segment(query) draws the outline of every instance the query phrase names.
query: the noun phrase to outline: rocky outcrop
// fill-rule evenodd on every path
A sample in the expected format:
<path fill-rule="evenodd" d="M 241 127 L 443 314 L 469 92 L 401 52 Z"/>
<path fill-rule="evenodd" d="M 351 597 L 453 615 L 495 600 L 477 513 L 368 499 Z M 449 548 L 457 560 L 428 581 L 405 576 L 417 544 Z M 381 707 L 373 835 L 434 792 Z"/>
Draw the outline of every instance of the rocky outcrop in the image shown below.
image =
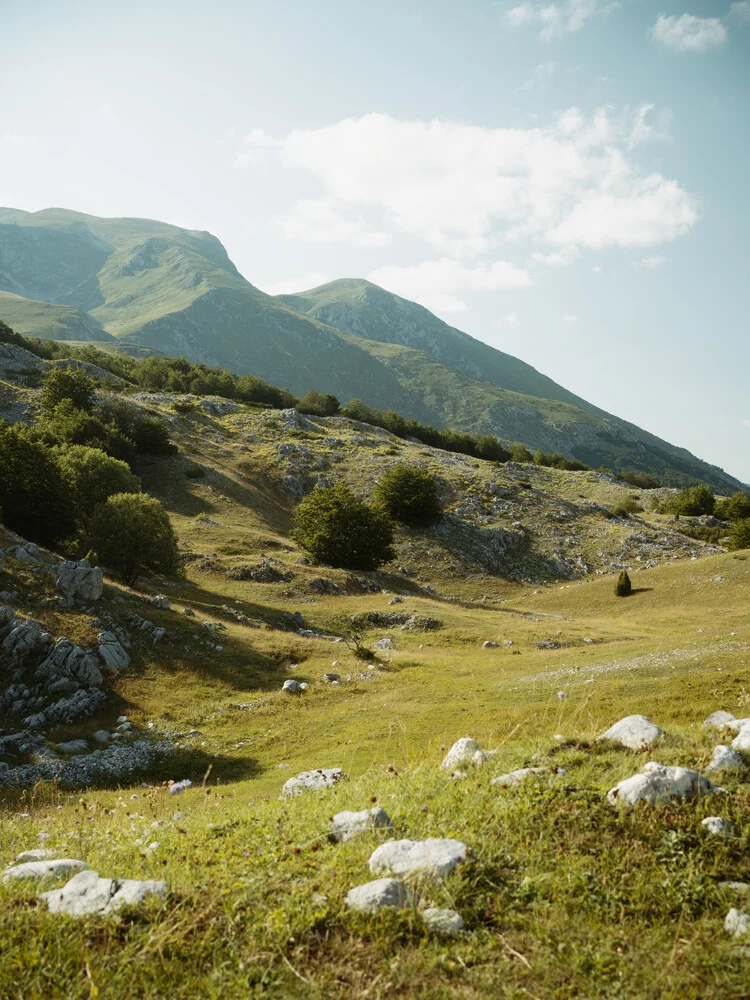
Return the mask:
<path fill-rule="evenodd" d="M 103 578 L 101 569 L 97 567 L 92 567 L 83 559 L 77 562 L 64 561 L 59 569 L 56 584 L 58 591 L 66 598 L 88 602 L 97 601 L 101 598 L 103 590 Z"/>

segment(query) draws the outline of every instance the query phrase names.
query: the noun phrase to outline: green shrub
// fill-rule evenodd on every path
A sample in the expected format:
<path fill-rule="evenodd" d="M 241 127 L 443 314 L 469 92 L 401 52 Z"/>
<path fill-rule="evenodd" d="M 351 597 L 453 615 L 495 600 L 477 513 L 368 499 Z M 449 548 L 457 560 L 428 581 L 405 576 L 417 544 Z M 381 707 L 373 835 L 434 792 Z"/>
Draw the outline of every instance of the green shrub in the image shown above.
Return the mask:
<path fill-rule="evenodd" d="M 737 491 L 731 497 L 716 500 L 714 508 L 714 515 L 722 520 L 729 521 L 736 521 L 750 518 L 750 497 L 745 493 L 741 491 Z"/>
<path fill-rule="evenodd" d="M 135 458 L 135 448 L 133 442 L 123 435 L 113 422 L 103 420 L 96 416 L 76 407 L 72 400 L 63 400 L 51 411 L 42 414 L 38 422 L 36 430 L 41 439 L 48 445 L 84 445 L 99 449 L 116 458 L 129 462 Z"/>
<path fill-rule="evenodd" d="M 735 521 L 732 525 L 728 534 L 728 547 L 733 550 L 746 549 L 750 548 L 750 518 L 746 518 Z"/>
<path fill-rule="evenodd" d="M 711 527 L 693 524 L 676 525 L 676 530 L 682 534 L 693 539 L 709 543 L 716 544 L 720 542 L 723 532 L 722 528 L 718 527 Z"/>
<path fill-rule="evenodd" d="M 300 502 L 295 515 L 295 526 L 292 537 L 318 561 L 335 567 L 365 570 L 372 570 L 393 558 L 393 526 L 385 514 L 360 500 L 343 483 L 329 487 L 316 489 Z"/>
<path fill-rule="evenodd" d="M 118 574 L 127 584 L 132 584 L 145 572 L 174 573 L 180 564 L 176 537 L 167 513 L 156 499 L 141 493 L 122 493 L 112 496 L 99 506 L 94 513 L 91 530 L 91 542 L 98 555 L 100 564 Z"/>
<path fill-rule="evenodd" d="M 127 464 L 106 454 L 100 449 L 79 445 L 74 445 L 61 450 L 58 456 L 58 462 L 64 477 L 69 486 L 80 516 L 89 517 L 97 506 L 114 494 L 139 493 L 141 488 L 140 479 L 132 474 Z"/>
<path fill-rule="evenodd" d="M 170 442 L 168 425 L 161 417 L 145 415 L 138 407 L 120 400 L 112 400 L 103 405 L 99 412 L 102 419 L 115 426 L 120 434 L 132 442 L 138 453 L 157 454 L 170 454 L 177 451 L 176 447 Z"/>
<path fill-rule="evenodd" d="M 526 464 L 533 462 L 533 455 L 526 446 L 520 443 L 511 444 L 510 451 L 510 460 L 516 463 Z"/>
<path fill-rule="evenodd" d="M 690 516 L 710 515 L 714 512 L 715 499 L 710 487 L 704 484 L 683 489 L 666 501 L 662 509 L 666 513 Z"/>
<path fill-rule="evenodd" d="M 337 414 L 340 410 L 340 405 L 336 396 L 332 394 L 324 394 L 312 388 L 302 397 L 296 405 L 298 411 L 306 414 L 322 416 L 328 416 Z"/>
<path fill-rule="evenodd" d="M 74 505 L 70 491 L 52 452 L 39 441 L 33 439 L 25 429 L 0 422 L 0 512 L 6 525 L 26 538 L 44 545 L 52 545 L 71 535 L 75 529 Z"/>
<path fill-rule="evenodd" d="M 613 514 L 622 517 L 628 517 L 632 514 L 643 512 L 643 508 L 637 500 L 633 497 L 628 496 L 619 500 L 612 509 Z"/>
<path fill-rule="evenodd" d="M 622 570 L 619 575 L 614 590 L 616 596 L 621 597 L 626 597 L 631 595 L 632 591 L 632 586 L 630 578 L 626 570 Z"/>
<path fill-rule="evenodd" d="M 407 524 L 420 525 L 433 523 L 441 519 L 443 512 L 437 485 L 435 478 L 424 470 L 403 465 L 398 463 L 382 475 L 374 490 L 374 498 L 390 517 Z"/>
<path fill-rule="evenodd" d="M 68 401 L 77 409 L 89 413 L 93 411 L 96 387 L 95 382 L 81 370 L 69 366 L 64 368 L 55 368 L 48 372 L 44 377 L 40 400 L 42 411 L 48 413 L 53 412 L 59 404 Z"/>
<path fill-rule="evenodd" d="M 623 471 L 615 473 L 618 479 L 628 484 L 637 488 L 646 490 L 659 488 L 661 484 L 655 478 L 644 472 L 638 472 Z M 612 471 L 603 469 L 599 471 Z"/>

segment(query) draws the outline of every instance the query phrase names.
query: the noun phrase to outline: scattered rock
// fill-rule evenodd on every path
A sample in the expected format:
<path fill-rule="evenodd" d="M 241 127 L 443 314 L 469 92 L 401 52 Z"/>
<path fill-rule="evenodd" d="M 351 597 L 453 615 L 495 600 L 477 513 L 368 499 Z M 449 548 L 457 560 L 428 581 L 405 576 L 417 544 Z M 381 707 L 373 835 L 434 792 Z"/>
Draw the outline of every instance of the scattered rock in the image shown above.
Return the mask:
<path fill-rule="evenodd" d="M 78 872 L 88 869 L 88 865 L 84 861 L 64 858 L 66 859 L 42 860 L 33 860 L 17 864 L 6 869 L 2 874 L 2 882 L 30 879 L 37 880 L 49 877 L 56 877 L 69 875 L 74 872 Z"/>
<path fill-rule="evenodd" d="M 727 837 L 732 835 L 734 828 L 732 823 L 721 817 L 715 816 L 703 818 L 701 824 L 710 835 L 716 836 Z"/>
<path fill-rule="evenodd" d="M 49 849 L 37 848 L 18 854 L 15 859 L 16 864 L 22 864 L 28 862 L 41 861 L 55 858 L 55 852 Z"/>
<path fill-rule="evenodd" d="M 79 738 L 56 744 L 58 749 L 66 753 L 86 752 L 88 748 L 87 740 Z"/>
<path fill-rule="evenodd" d="M 292 678 L 285 680 L 282 686 L 282 690 L 288 694 L 298 694 L 302 693 L 303 689 L 300 683 L 295 679 Z"/>
<path fill-rule="evenodd" d="M 640 773 L 623 780 L 607 793 L 607 799 L 613 806 L 619 803 L 633 807 L 638 801 L 644 801 L 652 805 L 677 799 L 688 800 L 704 795 L 723 791 L 697 772 L 686 768 L 662 765 L 655 762 L 648 762 Z"/>
<path fill-rule="evenodd" d="M 750 914 L 732 907 L 725 918 L 724 927 L 725 931 L 735 937 L 745 936 L 750 930 Z"/>
<path fill-rule="evenodd" d="M 345 777 L 342 769 L 337 767 L 330 769 L 320 769 L 303 772 L 287 780 L 282 789 L 282 797 L 294 796 L 308 790 L 316 791 L 333 786 L 337 782 Z"/>
<path fill-rule="evenodd" d="M 169 610 L 171 606 L 170 602 L 166 596 L 162 595 L 154 595 L 150 601 L 151 605 L 157 608 L 165 610 Z"/>
<path fill-rule="evenodd" d="M 331 682 L 340 681 L 340 674 L 333 672 L 326 672 L 323 676 L 324 680 Z"/>
<path fill-rule="evenodd" d="M 412 908 L 418 904 L 418 897 L 412 889 L 399 880 L 391 878 L 382 878 L 353 888 L 347 894 L 345 901 L 348 908 L 367 912 L 373 912 L 385 908 L 398 910 Z"/>
<path fill-rule="evenodd" d="M 346 842 L 361 833 L 377 828 L 392 828 L 391 820 L 385 810 L 379 807 L 374 807 L 359 812 L 345 811 L 336 814 L 331 821 L 331 835 L 337 842 Z"/>
<path fill-rule="evenodd" d="M 96 871 L 87 870 L 76 875 L 61 889 L 41 893 L 40 898 L 46 901 L 49 910 L 53 913 L 61 913 L 72 916 L 82 916 L 101 913 L 110 915 L 126 905 L 136 905 L 153 896 L 163 897 L 169 889 L 166 882 L 149 880 L 145 881 L 129 879 L 121 880 L 100 877 Z"/>
<path fill-rule="evenodd" d="M 465 929 L 465 923 L 462 917 L 455 910 L 430 907 L 422 911 L 422 918 L 428 930 L 442 937 L 455 937 Z"/>
<path fill-rule="evenodd" d="M 492 785 L 496 785 L 502 787 L 512 787 L 521 783 L 530 777 L 538 774 L 545 773 L 545 768 L 530 767 L 518 769 L 495 778 L 491 782 Z"/>
<path fill-rule="evenodd" d="M 396 595 L 397 596 L 392 597 L 390 601 L 388 602 L 389 606 L 392 606 L 397 604 L 402 603 L 402 599 L 400 596 Z"/>
<path fill-rule="evenodd" d="M 706 768 L 706 772 L 713 772 L 723 770 L 739 772 L 743 772 L 747 770 L 746 764 L 741 756 L 736 751 L 725 745 L 719 745 L 714 748 L 712 760 Z"/>
<path fill-rule="evenodd" d="M 497 642 L 487 640 L 482 643 L 482 648 L 499 648 L 502 644 Z M 434 911 L 437 912 L 453 912 L 451 911 Z"/>
<path fill-rule="evenodd" d="M 608 740 L 619 743 L 627 748 L 637 750 L 650 746 L 659 741 L 663 735 L 663 731 L 643 715 L 633 715 L 624 718 L 619 721 L 598 738 L 598 740 Z"/>
<path fill-rule="evenodd" d="M 735 717 L 726 711 L 720 710 L 712 713 L 703 721 L 702 725 L 707 728 L 723 728 L 737 721 Z"/>
<path fill-rule="evenodd" d="M 741 750 L 750 751 L 750 724 L 746 724 L 740 728 L 738 734 L 732 742 L 731 747 L 735 750 Z"/>
<path fill-rule="evenodd" d="M 430 838 L 422 841 L 403 840 L 391 841 L 383 844 L 374 851 L 369 860 L 369 867 L 373 874 L 388 872 L 395 875 L 405 875 L 418 871 L 431 873 L 442 879 L 466 858 L 470 850 L 465 843 L 451 838 Z"/>
<path fill-rule="evenodd" d="M 130 662 L 129 655 L 115 634 L 111 632 L 101 632 L 98 637 L 98 650 L 99 656 L 106 668 L 113 673 L 118 673 L 129 666 Z"/>
<path fill-rule="evenodd" d="M 472 763 L 476 765 L 480 765 L 486 760 L 486 756 L 483 752 L 478 742 L 472 738 L 464 737 L 455 742 L 446 755 L 441 764 L 442 770 L 452 770 L 463 764 Z"/>
<path fill-rule="evenodd" d="M 103 589 L 103 578 L 101 569 L 97 567 L 91 567 L 85 558 L 77 562 L 67 561 L 62 563 L 59 569 L 56 582 L 56 587 L 58 591 L 68 598 L 84 601 L 96 601 L 100 599 Z"/>

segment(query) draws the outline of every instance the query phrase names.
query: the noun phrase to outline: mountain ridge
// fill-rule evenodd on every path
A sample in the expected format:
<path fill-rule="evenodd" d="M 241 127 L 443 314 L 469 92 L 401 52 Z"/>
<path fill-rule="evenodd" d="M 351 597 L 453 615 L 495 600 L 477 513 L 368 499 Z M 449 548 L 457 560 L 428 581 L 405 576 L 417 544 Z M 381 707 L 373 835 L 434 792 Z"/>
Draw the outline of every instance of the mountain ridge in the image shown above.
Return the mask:
<path fill-rule="evenodd" d="M 63 339 L 102 340 L 123 339 L 146 348 L 256 375 L 300 394 L 314 387 L 346 400 L 356 396 L 378 409 L 394 409 L 408 417 L 443 428 L 493 434 L 508 444 L 519 439 L 532 448 L 562 452 L 590 464 L 649 472 L 676 486 L 705 480 L 720 491 L 731 491 L 744 485 L 723 470 L 585 401 L 516 357 L 499 351 L 440 320 L 424 308 L 362 279 L 342 279 L 292 295 L 270 296 L 250 283 L 239 272 L 219 240 L 211 234 L 149 219 L 106 219 L 54 207 L 34 213 L 0 208 L 0 296 L 0 317 L 28 335 L 47 336 L 77 321 L 85 337 L 56 336 Z"/>

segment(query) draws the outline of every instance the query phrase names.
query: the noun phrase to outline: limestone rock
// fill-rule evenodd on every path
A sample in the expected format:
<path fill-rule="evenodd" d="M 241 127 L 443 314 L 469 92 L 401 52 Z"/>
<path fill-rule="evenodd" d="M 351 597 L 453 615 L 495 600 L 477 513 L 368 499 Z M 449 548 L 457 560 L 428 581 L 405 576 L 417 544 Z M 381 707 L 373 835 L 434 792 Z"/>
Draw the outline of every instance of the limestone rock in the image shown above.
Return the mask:
<path fill-rule="evenodd" d="M 115 634 L 111 632 L 101 632 L 98 637 L 98 653 L 101 660 L 105 667 L 110 671 L 114 673 L 118 673 L 129 666 L 130 662 L 129 655 Z"/>
<path fill-rule="evenodd" d="M 536 768 L 528 767 L 515 770 L 506 774 L 497 777 L 491 781 L 491 784 L 503 787 L 512 787 L 520 784 L 528 778 L 545 772 L 545 768 Z"/>
<path fill-rule="evenodd" d="M 498 648 L 502 645 L 500 643 L 488 640 L 487 640 L 482 643 L 482 648 Z M 452 912 L 450 911 L 438 911 L 441 912 Z"/>
<path fill-rule="evenodd" d="M 426 909 L 422 912 L 422 918 L 428 930 L 442 937 L 455 937 L 465 929 L 465 923 L 462 917 L 455 910 L 431 907 Z"/>
<path fill-rule="evenodd" d="M 720 710 L 712 713 L 703 721 L 702 726 L 708 728 L 723 728 L 736 721 L 735 717 L 726 711 Z"/>
<path fill-rule="evenodd" d="M 701 824 L 708 834 L 715 836 L 727 837 L 732 835 L 734 828 L 732 823 L 722 817 L 714 816 L 703 818 Z"/>
<path fill-rule="evenodd" d="M 79 859 L 67 859 L 39 860 L 33 860 L 17 864 L 6 869 L 2 874 L 2 882 L 28 879 L 37 880 L 53 876 L 56 877 L 68 875 L 88 869 L 88 865 Z"/>
<path fill-rule="evenodd" d="M 395 875 L 406 875 L 416 871 L 427 872 L 443 879 L 459 864 L 466 859 L 469 849 L 465 843 L 451 838 L 430 838 L 422 841 L 403 840 L 391 841 L 383 844 L 374 851 L 369 860 L 369 867 L 373 874 L 389 873 Z"/>
<path fill-rule="evenodd" d="M 627 748 L 638 750 L 654 744 L 660 740 L 663 734 L 661 729 L 644 716 L 640 715 L 634 715 L 622 718 L 597 739 L 602 740 L 608 740 L 619 743 Z"/>
<path fill-rule="evenodd" d="M 102 682 L 102 675 L 97 662 L 93 655 L 75 645 L 69 640 L 63 637 L 56 642 L 54 648 L 36 670 L 37 679 L 46 680 L 49 686 L 61 678 L 74 681 L 77 687 L 88 688 L 99 687 Z"/>
<path fill-rule="evenodd" d="M 726 916 L 724 926 L 725 931 L 735 937 L 745 936 L 750 930 L 750 914 L 732 907 Z"/>
<path fill-rule="evenodd" d="M 57 744 L 58 749 L 66 753 L 86 752 L 88 748 L 87 740 L 78 738 Z"/>
<path fill-rule="evenodd" d="M 282 691 L 288 694 L 300 694 L 303 690 L 300 683 L 295 679 L 286 679 L 282 686 Z"/>
<path fill-rule="evenodd" d="M 345 776 L 342 769 L 338 768 L 312 770 L 301 773 L 287 780 L 282 788 L 282 797 L 294 796 L 305 791 L 315 791 L 331 787 Z"/>
<path fill-rule="evenodd" d="M 169 610 L 171 606 L 168 598 L 162 595 L 157 595 L 152 597 L 150 602 L 152 606 L 161 609 L 165 610 Z"/>
<path fill-rule="evenodd" d="M 748 724 L 739 729 L 738 735 L 732 740 L 731 747 L 735 750 L 741 750 L 750 751 L 750 724 Z"/>
<path fill-rule="evenodd" d="M 633 807 L 638 801 L 644 801 L 652 805 L 676 799 L 688 800 L 707 794 L 723 791 L 697 772 L 686 768 L 662 765 L 654 762 L 648 762 L 640 773 L 623 780 L 607 793 L 607 800 L 613 805 L 620 803 Z"/>
<path fill-rule="evenodd" d="M 17 865 L 29 862 L 49 860 L 54 858 L 56 852 L 50 849 L 38 848 L 22 852 L 16 856 L 15 861 Z"/>
<path fill-rule="evenodd" d="M 97 567 L 92 567 L 83 559 L 78 562 L 65 561 L 61 565 L 58 572 L 56 584 L 57 590 L 66 597 L 83 601 L 98 601 L 103 593 L 103 578 L 101 569 Z"/>
<path fill-rule="evenodd" d="M 719 745 L 714 748 L 712 760 L 706 768 L 706 772 L 713 772 L 722 770 L 740 772 L 748 770 L 743 759 L 736 751 L 725 745 Z"/>
<path fill-rule="evenodd" d="M 368 912 L 374 912 L 382 908 L 395 909 L 407 909 L 417 906 L 418 896 L 409 887 L 399 880 L 391 878 L 382 878 L 377 880 L 355 887 L 348 892 L 345 900 L 347 908 Z"/>
<path fill-rule="evenodd" d="M 5 636 L 0 647 L 0 664 L 13 668 L 22 667 L 33 657 L 45 655 L 53 640 L 52 635 L 44 630 L 41 624 L 33 619 L 21 620 L 13 618 L 10 622 L 11 629 Z"/>
<path fill-rule="evenodd" d="M 101 878 L 96 871 L 82 871 L 73 878 L 61 889 L 41 893 L 40 898 L 46 901 L 49 910 L 54 913 L 62 913 L 73 916 L 82 916 L 99 913 L 108 914 L 114 913 L 124 905 L 137 905 L 152 896 L 164 896 L 168 889 L 168 883 L 161 881 Z"/>
<path fill-rule="evenodd" d="M 344 811 L 336 814 L 331 821 L 331 835 L 337 842 L 346 842 L 358 834 L 377 828 L 391 828 L 392 824 L 388 814 L 380 806 L 358 812 Z"/>
<path fill-rule="evenodd" d="M 441 767 L 444 770 L 452 770 L 463 764 L 471 762 L 477 764 L 481 763 L 486 759 L 478 742 L 472 738 L 464 737 L 455 742 L 449 750 L 442 762 Z"/>

